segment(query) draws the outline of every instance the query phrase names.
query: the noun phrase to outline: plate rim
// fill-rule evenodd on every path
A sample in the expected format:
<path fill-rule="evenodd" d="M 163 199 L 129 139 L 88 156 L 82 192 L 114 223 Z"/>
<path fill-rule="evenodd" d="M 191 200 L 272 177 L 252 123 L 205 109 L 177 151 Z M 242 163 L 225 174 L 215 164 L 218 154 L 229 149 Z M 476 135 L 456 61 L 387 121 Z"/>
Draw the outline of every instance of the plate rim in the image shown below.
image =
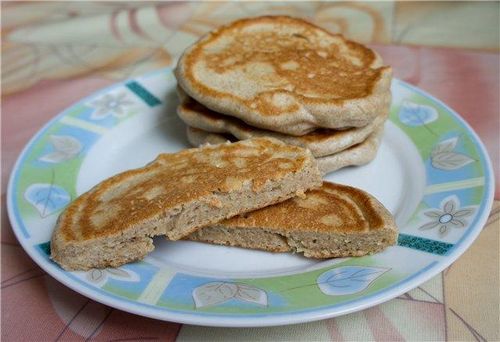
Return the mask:
<path fill-rule="evenodd" d="M 161 308 L 120 297 L 111 293 L 102 294 L 89 285 L 72 275 L 41 258 L 39 252 L 22 237 L 14 210 L 14 198 L 13 187 L 19 173 L 19 169 L 26 155 L 33 143 L 76 104 L 84 102 L 98 94 L 107 92 L 130 81 L 163 72 L 172 70 L 172 68 L 163 68 L 129 79 L 120 81 L 95 91 L 71 104 L 43 125 L 24 146 L 17 158 L 10 173 L 6 194 L 7 202 L 7 213 L 15 236 L 23 249 L 35 263 L 51 276 L 66 286 L 84 296 L 106 305 L 131 313 L 160 320 L 186 324 L 219 327 L 255 327 L 276 326 L 310 322 L 339 316 L 358 311 L 380 304 L 407 292 L 433 277 L 446 268 L 468 249 L 483 229 L 493 205 L 495 184 L 491 160 L 482 140 L 467 122 L 447 104 L 421 89 L 397 78 L 393 78 L 393 82 L 403 86 L 433 101 L 441 106 L 452 115 L 473 138 L 475 145 L 484 158 L 484 194 L 480 203 L 485 209 L 475 217 L 475 224 L 469 227 L 469 234 L 464 234 L 445 258 L 435 261 L 395 283 L 368 295 L 339 304 L 332 304 L 324 308 L 310 309 L 306 312 L 297 311 L 268 314 L 264 313 L 251 316 L 233 316 L 229 314 L 194 312 L 185 312 L 167 307 Z"/>

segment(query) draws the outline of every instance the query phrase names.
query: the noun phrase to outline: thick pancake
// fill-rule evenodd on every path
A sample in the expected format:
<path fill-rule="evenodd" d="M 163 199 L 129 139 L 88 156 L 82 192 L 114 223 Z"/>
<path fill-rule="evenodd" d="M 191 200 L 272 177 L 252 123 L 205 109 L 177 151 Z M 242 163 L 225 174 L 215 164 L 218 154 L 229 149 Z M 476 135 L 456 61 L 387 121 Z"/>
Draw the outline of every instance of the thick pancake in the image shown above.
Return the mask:
<path fill-rule="evenodd" d="M 321 176 L 311 152 L 270 138 L 259 138 L 235 143 L 185 150 L 172 154 L 162 154 L 143 168 L 127 171 L 105 180 L 72 202 L 59 217 L 51 242 L 51 257 L 64 268 L 70 270 L 117 266 L 143 257 L 153 249 L 152 236 L 166 235 L 173 240 L 177 240 L 204 226 L 218 222 L 226 218 L 288 199 L 303 191 L 321 186 Z"/>
<path fill-rule="evenodd" d="M 383 133 L 383 126 L 381 126 L 368 136 L 366 140 L 356 145 L 350 147 L 342 151 L 326 156 L 316 158 L 320 171 L 324 174 L 326 174 L 348 166 L 360 166 L 368 163 L 376 157 Z M 228 141 L 235 141 L 233 136 L 207 132 L 199 129 L 188 126 L 187 131 L 188 141 L 194 146 L 200 146 L 206 144 L 210 144 L 214 145 L 224 143 Z"/>
<path fill-rule="evenodd" d="M 392 216 L 384 206 L 372 196 L 361 190 L 347 186 L 325 182 L 321 188 L 309 191 L 302 197 L 296 197 L 287 201 L 226 220 L 212 226 L 203 228 L 186 237 L 190 240 L 257 249 L 275 252 L 302 252 L 306 257 L 321 258 L 360 256 L 378 252 L 397 241 L 398 231 Z"/>
<path fill-rule="evenodd" d="M 267 16 L 240 20 L 212 31 L 186 50 L 179 60 L 175 73 L 179 84 L 187 94 L 214 111 L 239 118 L 252 126 L 294 135 L 303 135 L 319 127 L 329 128 L 361 127 L 367 125 L 378 115 L 388 112 L 391 98 L 390 89 L 392 74 L 391 68 L 383 65 L 381 58 L 372 50 L 362 45 L 345 39 L 340 35 L 332 34 L 303 20 L 282 16 Z"/>
<path fill-rule="evenodd" d="M 214 112 L 191 98 L 182 94 L 182 90 L 178 90 L 181 99 L 181 103 L 177 108 L 177 115 L 188 125 L 208 132 L 217 133 L 228 133 L 240 140 L 248 139 L 256 137 L 272 137 L 292 145 L 308 148 L 315 157 L 320 157 L 330 155 L 362 142 L 378 127 L 387 119 L 386 115 L 379 115 L 370 123 L 366 126 L 358 128 L 351 128 L 343 130 L 325 129 L 317 129 L 312 132 L 302 136 L 293 136 L 281 133 L 255 128 L 238 119 L 225 115 Z"/>

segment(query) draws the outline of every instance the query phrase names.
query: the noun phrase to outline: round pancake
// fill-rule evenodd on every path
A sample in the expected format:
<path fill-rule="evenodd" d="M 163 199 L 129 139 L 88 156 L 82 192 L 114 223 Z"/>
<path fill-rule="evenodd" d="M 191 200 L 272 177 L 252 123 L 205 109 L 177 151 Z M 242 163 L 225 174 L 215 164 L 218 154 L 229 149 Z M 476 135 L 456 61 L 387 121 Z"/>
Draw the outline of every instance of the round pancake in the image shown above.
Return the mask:
<path fill-rule="evenodd" d="M 179 94 L 181 99 L 181 103 L 177 108 L 177 115 L 189 126 L 213 133 L 225 133 L 233 135 L 237 139 L 242 140 L 257 137 L 272 137 L 282 141 L 288 144 L 298 146 L 309 149 L 315 157 L 321 157 L 333 154 L 346 149 L 363 141 L 378 127 L 383 124 L 387 117 L 386 115 L 379 115 L 370 123 L 364 127 L 341 130 L 327 129 L 317 129 L 312 132 L 302 136 L 293 136 L 281 133 L 255 128 L 238 119 L 225 115 L 214 112 L 188 96 L 179 89 Z"/>
<path fill-rule="evenodd" d="M 339 169 L 350 166 L 359 166 L 367 164 L 375 158 L 382 139 L 383 131 L 383 125 L 375 130 L 366 140 L 356 145 L 350 147 L 342 151 L 326 156 L 316 158 L 320 171 L 324 174 L 330 173 Z M 207 144 L 214 145 L 224 143 L 228 141 L 234 141 L 234 137 L 228 135 L 224 135 L 216 133 L 212 133 L 199 129 L 188 126 L 187 131 L 188 141 L 195 147 Z"/>
<path fill-rule="evenodd" d="M 282 16 L 266 16 L 240 20 L 212 31 L 186 50 L 179 60 L 175 73 L 179 85 L 193 98 L 214 111 L 239 118 L 252 126 L 297 136 L 306 134 L 319 127 L 330 128 L 361 127 L 370 123 L 377 115 L 388 112 L 391 98 L 390 87 L 392 72 L 390 67 L 383 66 L 381 58 L 372 50 L 362 45 L 345 39 L 340 35 L 332 34 L 303 20 Z"/>

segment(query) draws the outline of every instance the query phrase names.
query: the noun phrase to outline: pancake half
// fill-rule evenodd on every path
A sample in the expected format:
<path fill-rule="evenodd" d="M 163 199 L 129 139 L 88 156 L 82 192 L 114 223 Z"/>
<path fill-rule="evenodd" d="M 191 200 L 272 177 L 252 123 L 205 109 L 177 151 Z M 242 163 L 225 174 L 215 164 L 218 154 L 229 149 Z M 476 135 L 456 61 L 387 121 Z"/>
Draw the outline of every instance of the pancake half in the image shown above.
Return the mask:
<path fill-rule="evenodd" d="M 348 186 L 325 182 L 321 188 L 309 191 L 302 197 L 296 197 L 287 201 L 226 220 L 212 226 L 203 228 L 188 236 L 189 240 L 277 252 L 301 252 L 307 257 L 324 258 L 358 256 L 379 252 L 387 247 L 396 243 L 398 235 L 398 230 L 392 216 L 386 208 L 371 195 L 361 190 Z"/>
<path fill-rule="evenodd" d="M 177 108 L 177 115 L 188 125 L 208 132 L 217 133 L 228 133 L 240 140 L 248 139 L 256 137 L 272 137 L 292 145 L 308 148 L 316 158 L 330 155 L 362 142 L 378 127 L 381 126 L 386 119 L 387 115 L 379 115 L 370 123 L 363 127 L 340 130 L 328 129 L 317 129 L 312 132 L 302 136 L 294 136 L 262 129 L 255 128 L 238 119 L 217 113 L 211 110 L 185 95 L 181 95 L 182 89 L 180 92 L 181 103 Z"/>
<path fill-rule="evenodd" d="M 391 98 L 390 87 L 392 75 L 391 67 L 384 66 L 381 58 L 372 50 L 360 44 L 347 40 L 340 35 L 330 33 L 303 20 L 284 16 L 266 16 L 239 20 L 210 32 L 186 50 L 179 60 L 175 72 L 179 85 L 188 95 L 215 112 L 236 117 L 253 126 L 292 135 L 304 135 L 318 128 L 366 127 L 377 115 L 388 112 Z"/>
<path fill-rule="evenodd" d="M 348 166 L 359 166 L 367 164 L 375 158 L 382 139 L 383 131 L 383 126 L 376 129 L 365 141 L 350 147 L 342 151 L 326 156 L 320 157 L 316 157 L 317 164 L 322 174 L 326 174 Z M 187 131 L 188 141 L 194 146 L 200 146 L 206 144 L 210 144 L 214 145 L 224 143 L 228 141 L 235 141 L 234 136 L 224 134 L 212 133 L 188 126 Z"/>
<path fill-rule="evenodd" d="M 321 176 L 311 152 L 270 138 L 259 138 L 235 143 L 185 150 L 172 154 L 161 154 L 155 160 L 144 167 L 116 175 L 102 182 L 73 201 L 59 217 L 51 241 L 51 258 L 68 270 L 85 270 L 91 268 L 115 267 L 142 258 L 153 249 L 152 236 L 167 235 L 170 240 L 177 240 L 204 226 L 215 223 L 227 218 L 288 199 L 309 189 L 321 186 Z"/>

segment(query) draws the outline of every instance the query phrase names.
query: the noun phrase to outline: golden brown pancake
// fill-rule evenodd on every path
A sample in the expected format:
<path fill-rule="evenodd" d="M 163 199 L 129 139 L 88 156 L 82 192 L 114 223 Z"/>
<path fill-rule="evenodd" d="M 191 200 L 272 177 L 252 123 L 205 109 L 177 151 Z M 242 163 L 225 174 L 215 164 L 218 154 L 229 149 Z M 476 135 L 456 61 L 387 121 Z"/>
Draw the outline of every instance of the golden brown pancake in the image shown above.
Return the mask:
<path fill-rule="evenodd" d="M 362 190 L 339 184 L 324 182 L 322 188 L 309 191 L 302 197 L 296 197 L 287 201 L 226 220 L 212 226 L 203 228 L 188 236 L 187 239 L 197 241 L 277 252 L 302 252 L 306 257 L 321 258 L 360 256 L 378 252 L 397 242 L 398 231 L 392 216 L 386 208 L 372 196 Z"/>
<path fill-rule="evenodd" d="M 167 235 L 170 240 L 177 240 L 204 226 L 218 222 L 226 218 L 288 199 L 303 191 L 321 186 L 321 176 L 314 159 L 309 150 L 287 145 L 272 138 L 259 138 L 235 143 L 185 150 L 172 154 L 162 154 L 145 167 L 121 173 L 102 182 L 73 201 L 59 217 L 51 242 L 51 257 L 67 270 L 80 270 L 120 265 L 143 257 L 153 249 L 152 236 Z"/>
<path fill-rule="evenodd" d="M 340 35 L 330 33 L 303 20 L 284 16 L 265 16 L 239 20 L 210 32 L 186 50 L 179 60 L 175 73 L 180 86 L 189 96 L 215 112 L 236 117 L 253 126 L 292 135 L 304 135 L 319 127 L 328 128 L 360 127 L 368 125 L 377 116 L 388 112 L 391 98 L 390 87 L 392 72 L 390 67 L 384 66 L 380 57 L 372 50 L 360 44 L 347 40 Z"/>

